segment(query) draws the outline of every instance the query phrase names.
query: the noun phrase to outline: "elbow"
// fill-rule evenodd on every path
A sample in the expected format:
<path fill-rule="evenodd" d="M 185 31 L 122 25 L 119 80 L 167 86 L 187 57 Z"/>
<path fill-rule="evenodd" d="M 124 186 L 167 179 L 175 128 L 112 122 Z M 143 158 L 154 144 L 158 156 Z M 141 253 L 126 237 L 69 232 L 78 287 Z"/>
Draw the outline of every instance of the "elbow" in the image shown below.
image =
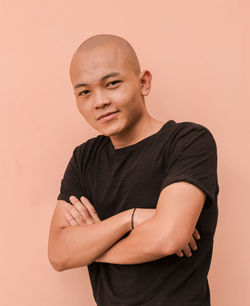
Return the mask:
<path fill-rule="evenodd" d="M 74 264 L 69 260 L 66 258 L 61 255 L 63 254 L 58 254 L 58 252 L 53 252 L 55 253 L 49 252 L 48 253 L 48 258 L 53 268 L 58 272 L 62 272 L 62 271 L 78 267 L 78 265 Z"/>
<path fill-rule="evenodd" d="M 57 272 L 60 272 L 65 270 L 65 267 L 62 261 L 63 260 L 59 260 L 59 256 L 57 256 L 51 252 L 50 251 L 49 249 L 48 254 L 48 258 L 51 265 Z"/>
<path fill-rule="evenodd" d="M 60 272 L 66 269 L 63 268 L 63 265 L 59 262 L 55 260 L 50 257 L 49 256 L 49 260 L 51 264 L 51 266 L 58 272 Z"/>
<path fill-rule="evenodd" d="M 84 263 L 82 261 L 80 265 L 76 262 L 72 262 L 71 260 L 64 258 L 56 253 L 48 252 L 48 258 L 53 268 L 58 272 L 62 272 L 62 271 L 74 268 L 87 266 L 93 262 L 93 261 L 89 260 Z"/>
<path fill-rule="evenodd" d="M 60 272 L 64 270 L 65 270 L 65 259 L 59 246 L 54 240 L 53 243 L 51 238 L 49 241 L 47 253 L 48 259 L 51 265 L 56 271 Z"/>

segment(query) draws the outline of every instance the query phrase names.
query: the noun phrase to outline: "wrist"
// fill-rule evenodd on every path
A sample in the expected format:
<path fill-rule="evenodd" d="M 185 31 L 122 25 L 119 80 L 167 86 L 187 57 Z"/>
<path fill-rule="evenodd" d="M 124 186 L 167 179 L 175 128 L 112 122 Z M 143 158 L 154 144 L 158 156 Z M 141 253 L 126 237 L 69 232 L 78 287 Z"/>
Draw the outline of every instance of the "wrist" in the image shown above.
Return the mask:
<path fill-rule="evenodd" d="M 122 212 L 123 216 L 124 214 L 125 222 L 127 227 L 127 231 L 129 232 L 133 230 L 136 226 L 135 217 L 136 212 L 136 208 L 132 208 Z"/>
<path fill-rule="evenodd" d="M 122 222 L 125 227 L 126 225 L 126 231 L 129 232 L 131 231 L 131 218 L 133 210 L 133 207 L 132 209 L 128 209 L 119 213 L 121 216 L 121 222 Z"/>

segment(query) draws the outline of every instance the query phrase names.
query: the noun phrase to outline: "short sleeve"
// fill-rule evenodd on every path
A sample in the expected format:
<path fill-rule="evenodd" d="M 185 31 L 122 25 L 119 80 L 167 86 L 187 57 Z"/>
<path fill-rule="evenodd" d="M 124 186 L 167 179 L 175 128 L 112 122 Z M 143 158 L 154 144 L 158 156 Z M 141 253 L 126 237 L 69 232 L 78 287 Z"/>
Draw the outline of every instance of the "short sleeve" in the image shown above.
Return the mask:
<path fill-rule="evenodd" d="M 171 183 L 182 181 L 186 181 L 200 188 L 209 198 L 213 203 L 216 199 L 219 189 L 217 178 L 217 148 L 215 140 L 210 131 L 205 127 L 195 123 L 189 122 L 182 125 L 176 133 L 170 146 L 170 149 L 166 157 L 166 164 L 163 181 L 161 186 L 161 190 Z"/>
<path fill-rule="evenodd" d="M 57 200 L 63 200 L 71 204 L 69 198 L 72 194 L 73 195 L 79 198 L 83 195 L 81 180 L 80 161 L 80 152 L 79 147 L 76 147 L 73 152 L 69 162 L 64 173 L 63 178 L 61 181 L 60 192 L 57 198 Z"/>

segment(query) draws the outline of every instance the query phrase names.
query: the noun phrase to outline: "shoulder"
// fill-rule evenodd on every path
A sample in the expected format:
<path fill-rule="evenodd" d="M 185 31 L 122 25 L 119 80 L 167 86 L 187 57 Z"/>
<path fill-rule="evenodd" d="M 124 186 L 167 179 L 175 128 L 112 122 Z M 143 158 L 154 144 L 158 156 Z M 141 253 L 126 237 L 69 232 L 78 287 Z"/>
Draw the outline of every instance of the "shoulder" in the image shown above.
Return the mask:
<path fill-rule="evenodd" d="M 211 140 L 214 140 L 214 137 L 212 133 L 209 129 L 209 128 L 204 125 L 201 124 L 196 122 L 186 121 L 182 121 L 184 122 L 178 122 L 173 126 L 173 130 L 172 131 L 173 137 L 182 138 L 182 137 L 186 139 L 197 137 L 199 135 L 203 137 L 211 138 Z"/>
<path fill-rule="evenodd" d="M 174 131 L 177 133 L 183 133 L 193 131 L 197 131 L 197 132 L 201 131 L 205 131 L 206 132 L 211 133 L 207 127 L 206 126 L 196 122 L 187 121 L 184 121 L 180 122 L 176 122 L 173 127 L 174 127 Z"/>
<path fill-rule="evenodd" d="M 182 152 L 187 149 L 193 150 L 194 147 L 198 150 L 202 148 L 207 151 L 216 151 L 217 147 L 215 139 L 212 133 L 209 128 L 202 124 L 196 122 L 186 121 L 181 122 L 176 122 L 172 127 L 171 135 L 170 146 L 172 150 L 176 150 Z"/>
<path fill-rule="evenodd" d="M 98 136 L 89 139 L 79 145 L 74 148 L 73 153 L 76 159 L 82 159 L 83 156 L 87 157 L 86 156 L 93 153 L 95 151 L 100 149 L 107 144 L 108 138 L 107 136 L 101 135 L 96 135 Z"/>

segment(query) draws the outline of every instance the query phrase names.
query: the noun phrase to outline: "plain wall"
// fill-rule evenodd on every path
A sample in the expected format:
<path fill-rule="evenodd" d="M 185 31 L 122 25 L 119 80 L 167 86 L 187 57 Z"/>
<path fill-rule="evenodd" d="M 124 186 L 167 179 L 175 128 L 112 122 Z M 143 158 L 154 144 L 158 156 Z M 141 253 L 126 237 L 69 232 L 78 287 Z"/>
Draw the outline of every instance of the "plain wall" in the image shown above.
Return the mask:
<path fill-rule="evenodd" d="M 215 239 L 213 257 L 209 274 L 212 306 L 250 306 L 249 223 L 250 207 L 249 203 L 250 109 L 250 44 L 249 40 L 250 26 L 250 2 L 236 0 L 144 1 L 140 0 L 122 1 L 117 0 L 95 1 L 32 0 L 14 1 L 0 0 L 0 71 L 1 117 L 0 140 L 1 156 L 0 160 L 1 194 L 1 277 L 0 304 L 6 306 L 20 305 L 25 306 L 66 306 L 95 305 L 86 267 L 59 272 L 54 271 L 48 260 L 47 251 L 49 227 L 63 173 L 75 146 L 98 134 L 84 121 L 76 107 L 68 73 L 71 56 L 82 41 L 95 34 L 104 33 L 116 34 L 128 40 L 137 52 L 142 68 L 150 70 L 153 76 L 151 93 L 146 99 L 149 112 L 159 120 L 192 121 L 205 125 L 213 134 L 217 144 L 218 156 L 218 174 L 220 190 L 218 201 L 219 217 Z"/>

